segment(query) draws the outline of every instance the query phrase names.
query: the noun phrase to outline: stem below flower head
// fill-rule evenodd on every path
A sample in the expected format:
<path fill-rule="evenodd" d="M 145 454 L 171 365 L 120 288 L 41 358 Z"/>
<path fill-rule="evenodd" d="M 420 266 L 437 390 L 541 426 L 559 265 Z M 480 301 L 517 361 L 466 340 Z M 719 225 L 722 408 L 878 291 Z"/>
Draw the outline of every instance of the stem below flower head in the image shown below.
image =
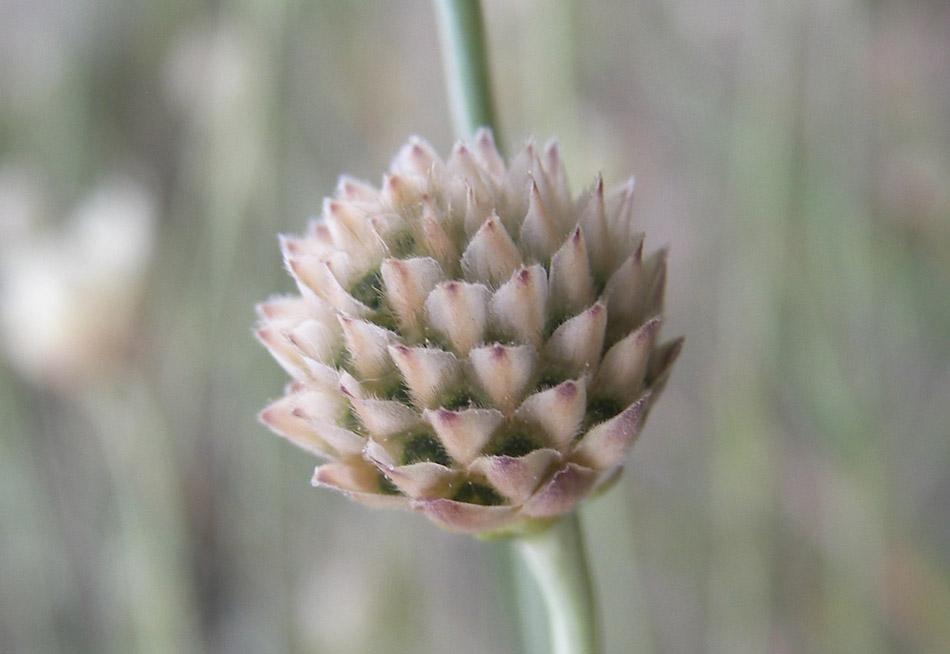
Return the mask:
<path fill-rule="evenodd" d="M 491 90 L 483 24 L 479 0 L 435 0 L 444 60 L 446 81 L 455 134 L 458 139 L 470 139 L 481 125 L 492 128 L 497 143 L 499 142 Z"/>
<path fill-rule="evenodd" d="M 521 537 L 514 540 L 518 552 L 538 584 L 547 607 L 552 654 L 596 654 L 599 650 L 596 617 L 591 579 L 577 511 L 563 517 L 550 527 L 542 532 Z"/>

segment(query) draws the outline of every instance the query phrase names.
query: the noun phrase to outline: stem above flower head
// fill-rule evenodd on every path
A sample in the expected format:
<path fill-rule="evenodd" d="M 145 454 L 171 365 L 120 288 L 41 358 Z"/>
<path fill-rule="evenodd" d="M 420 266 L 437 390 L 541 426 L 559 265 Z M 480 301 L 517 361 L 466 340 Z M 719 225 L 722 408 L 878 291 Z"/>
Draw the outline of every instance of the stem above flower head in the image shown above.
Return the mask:
<path fill-rule="evenodd" d="M 434 0 L 444 58 L 445 74 L 454 131 L 457 139 L 467 139 L 472 137 L 479 127 L 486 126 L 495 131 L 495 141 L 499 143 L 492 95 L 481 8 L 478 0 Z"/>
<path fill-rule="evenodd" d="M 576 511 L 561 518 L 546 530 L 517 538 L 513 541 L 518 552 L 540 588 L 548 613 L 551 653 L 556 654 L 597 654 L 599 650 L 597 622 L 590 574 L 578 516 Z"/>

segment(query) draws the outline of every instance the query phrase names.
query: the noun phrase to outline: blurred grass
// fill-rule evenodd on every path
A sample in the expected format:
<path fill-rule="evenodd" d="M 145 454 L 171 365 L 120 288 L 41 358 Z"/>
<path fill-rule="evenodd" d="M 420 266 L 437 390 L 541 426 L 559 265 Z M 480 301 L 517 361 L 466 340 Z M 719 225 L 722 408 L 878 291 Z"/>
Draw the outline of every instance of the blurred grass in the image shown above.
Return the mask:
<path fill-rule="evenodd" d="M 575 189 L 603 170 L 610 182 L 637 174 L 639 215 L 651 246 L 671 244 L 667 334 L 687 333 L 687 349 L 617 488 L 585 509 L 609 652 L 940 652 L 950 640 L 950 135 L 950 12 L 944 3 L 793 2 L 544 2 L 498 2 L 485 5 L 503 128 L 509 144 L 530 133 L 560 136 Z M 159 214 L 145 288 L 128 290 L 136 315 L 109 366 L 74 379 L 49 362 L 41 375 L 0 358 L 0 652 L 221 652 L 516 651 L 518 638 L 504 547 L 444 534 L 420 520 L 367 511 L 307 484 L 313 461 L 267 433 L 253 416 L 285 383 L 284 374 L 250 338 L 254 302 L 292 287 L 280 267 L 275 233 L 300 231 L 343 171 L 375 182 L 408 133 L 421 133 L 446 152 L 451 140 L 432 16 L 428 3 L 183 2 L 125 3 L 5 0 L 0 6 L 0 273 L 45 230 L 63 225 L 85 197 L 119 173 L 149 188 Z"/>

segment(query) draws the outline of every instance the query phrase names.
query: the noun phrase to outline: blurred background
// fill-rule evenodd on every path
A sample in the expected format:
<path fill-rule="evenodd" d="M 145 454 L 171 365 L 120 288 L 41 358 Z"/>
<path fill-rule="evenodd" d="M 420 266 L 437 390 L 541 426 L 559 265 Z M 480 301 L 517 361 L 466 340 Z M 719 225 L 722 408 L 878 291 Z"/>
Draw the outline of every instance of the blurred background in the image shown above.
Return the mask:
<path fill-rule="evenodd" d="M 452 143 L 433 13 L 429 2 L 306 2 L 302 0 L 131 1 L 0 0 L 0 653 L 192 653 L 516 652 L 521 640 L 507 547 L 444 533 L 417 516 L 371 511 L 308 484 L 315 461 L 258 425 L 254 415 L 283 388 L 287 377 L 251 336 L 254 303 L 293 287 L 282 269 L 275 234 L 300 232 L 343 172 L 376 182 L 409 134 L 420 133 L 446 154 Z M 488 1 L 486 15 L 503 138 L 510 148 L 526 136 L 560 137 L 573 184 L 579 191 L 602 170 L 610 183 L 637 175 L 638 215 L 650 248 L 671 245 L 666 337 L 686 333 L 687 348 L 617 487 L 583 508 L 608 652 L 944 652 L 950 641 L 950 25 L 950 5 L 941 0 L 623 1 Z"/>

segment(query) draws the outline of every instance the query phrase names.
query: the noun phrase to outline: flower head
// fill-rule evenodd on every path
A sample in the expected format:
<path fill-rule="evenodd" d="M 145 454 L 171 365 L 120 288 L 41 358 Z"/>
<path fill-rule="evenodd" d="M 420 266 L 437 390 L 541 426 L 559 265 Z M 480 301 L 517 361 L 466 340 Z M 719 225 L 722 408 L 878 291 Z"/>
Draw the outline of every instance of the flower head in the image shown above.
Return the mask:
<path fill-rule="evenodd" d="M 285 395 L 261 412 L 261 420 L 274 431 L 326 460 L 313 475 L 313 484 L 332 487 L 367 505 L 416 509 L 449 530 L 473 533 L 514 532 L 542 525 L 571 510 L 583 498 L 616 476 L 681 348 L 682 338 L 661 345 L 659 339 L 665 272 L 665 251 L 643 256 L 643 237 L 631 224 L 633 181 L 608 192 L 600 178 L 581 196 L 572 198 L 556 142 L 539 152 L 530 141 L 506 165 L 484 128 L 470 143 L 458 142 L 447 161 L 416 137 L 399 151 L 380 189 L 344 176 L 305 236 L 281 238 L 284 260 L 301 293 L 260 304 L 257 337 L 294 378 Z"/>

